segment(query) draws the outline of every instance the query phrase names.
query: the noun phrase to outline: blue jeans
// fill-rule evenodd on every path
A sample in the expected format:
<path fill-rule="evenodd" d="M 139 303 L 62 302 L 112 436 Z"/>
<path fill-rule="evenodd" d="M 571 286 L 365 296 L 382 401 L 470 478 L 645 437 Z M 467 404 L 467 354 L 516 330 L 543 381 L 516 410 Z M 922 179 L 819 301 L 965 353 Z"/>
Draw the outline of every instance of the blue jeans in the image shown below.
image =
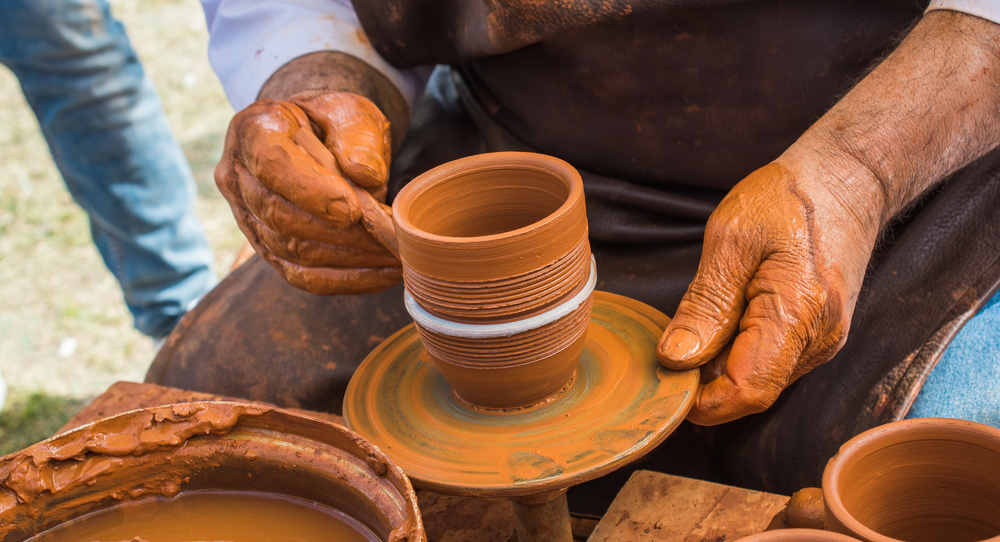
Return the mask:
<path fill-rule="evenodd" d="M 1000 292 L 984 305 L 980 312 L 966 323 L 953 340 L 921 389 L 906 418 L 937 417 L 961 418 L 1000 428 Z"/>
<path fill-rule="evenodd" d="M 0 0 L 0 61 L 16 75 L 46 139 L 55 162 L 73 198 L 89 214 L 92 237 L 106 265 L 118 280 L 138 330 L 155 338 L 165 337 L 187 310 L 218 282 L 213 267 L 213 254 L 194 211 L 195 184 L 181 148 L 173 136 L 151 79 L 145 74 L 121 24 L 113 18 L 106 0 Z"/>

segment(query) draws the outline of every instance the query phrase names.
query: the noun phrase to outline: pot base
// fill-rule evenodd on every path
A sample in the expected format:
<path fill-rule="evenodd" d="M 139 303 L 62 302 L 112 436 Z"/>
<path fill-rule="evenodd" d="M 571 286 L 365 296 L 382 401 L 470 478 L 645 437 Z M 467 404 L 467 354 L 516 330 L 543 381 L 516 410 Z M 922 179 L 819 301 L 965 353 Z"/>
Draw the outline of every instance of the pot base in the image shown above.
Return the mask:
<path fill-rule="evenodd" d="M 595 291 L 592 317 L 575 379 L 563 394 L 539 405 L 511 410 L 473 408 L 457 399 L 439 371 L 430 362 L 412 323 L 380 344 L 359 367 L 346 391 L 343 413 L 350 427 L 385 451 L 420 487 L 448 494 L 483 496 L 516 496 L 563 489 L 598 477 L 637 459 L 660 443 L 681 423 L 692 406 L 699 381 L 699 370 L 673 371 L 660 366 L 655 355 L 657 341 L 670 319 L 648 305 L 614 294 Z"/>

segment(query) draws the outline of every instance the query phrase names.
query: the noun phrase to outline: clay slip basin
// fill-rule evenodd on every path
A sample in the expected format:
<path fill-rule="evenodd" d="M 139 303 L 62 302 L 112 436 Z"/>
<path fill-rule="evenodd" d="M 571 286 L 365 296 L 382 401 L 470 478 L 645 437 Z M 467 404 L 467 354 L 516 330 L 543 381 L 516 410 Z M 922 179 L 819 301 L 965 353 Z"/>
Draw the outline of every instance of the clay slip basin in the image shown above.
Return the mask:
<path fill-rule="evenodd" d="M 476 406 L 491 408 L 511 408 L 537 404 L 571 383 L 589 325 L 596 274 L 589 246 L 582 180 L 576 170 L 560 159 L 532 153 L 507 152 L 478 155 L 450 162 L 422 174 L 405 187 L 394 201 L 393 213 L 407 295 L 407 305 L 429 357 L 460 398 Z"/>
<path fill-rule="evenodd" d="M 111 518 L 111 526 L 121 526 L 130 515 L 124 512 L 161 503 L 167 504 L 221 494 L 275 501 L 317 515 L 333 508 L 352 530 L 350 539 L 370 540 L 424 542 L 425 538 L 415 496 L 408 478 L 382 452 L 346 428 L 295 413 L 246 403 L 198 402 L 131 411 L 74 429 L 0 460 L 0 541 L 22 542 L 51 529 L 62 528 L 56 538 L 43 533 L 38 540 L 77 541 L 64 533 L 103 515 Z M 142 537 L 142 521 L 129 535 L 98 539 L 111 542 L 134 537 L 157 540 L 163 531 Z M 279 525 L 286 515 L 280 511 L 263 520 Z M 238 518 L 210 518 L 206 525 L 221 522 L 239 523 Z M 183 514 L 184 521 L 166 521 L 184 527 L 189 518 Z"/>

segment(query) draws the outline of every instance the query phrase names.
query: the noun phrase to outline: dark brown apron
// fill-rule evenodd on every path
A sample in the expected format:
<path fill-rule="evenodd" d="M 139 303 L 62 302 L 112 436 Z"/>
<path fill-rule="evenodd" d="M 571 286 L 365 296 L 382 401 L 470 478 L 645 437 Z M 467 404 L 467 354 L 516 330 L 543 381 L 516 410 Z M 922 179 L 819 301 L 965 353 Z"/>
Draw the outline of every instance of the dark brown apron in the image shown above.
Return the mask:
<path fill-rule="evenodd" d="M 697 267 L 705 221 L 730 186 L 776 157 L 842 94 L 918 15 L 922 7 L 909 2 L 713 2 L 554 2 L 532 3 L 425 0 L 355 0 L 355 5 L 370 37 L 388 60 L 400 66 L 447 62 L 435 71 L 426 96 L 415 110 L 411 131 L 392 168 L 390 196 L 429 167 L 466 155 L 497 150 L 536 150 L 568 159 L 583 173 L 600 289 L 634 297 L 672 315 Z M 769 411 L 712 429 L 685 424 L 640 466 L 782 493 L 817 484 L 826 461 L 844 441 L 864 430 L 903 417 L 953 335 L 1000 285 L 1000 152 L 994 152 L 949 179 L 887 230 L 872 259 L 846 344 L 833 360 L 797 381 Z M 402 286 L 373 295 L 321 297 L 293 288 L 257 256 L 231 274 L 180 322 L 149 370 L 148 382 L 339 413 L 342 395 L 354 369 L 374 346 L 410 321 L 402 306 Z M 577 489 L 573 507 L 599 513 L 628 474 L 625 470 Z"/>

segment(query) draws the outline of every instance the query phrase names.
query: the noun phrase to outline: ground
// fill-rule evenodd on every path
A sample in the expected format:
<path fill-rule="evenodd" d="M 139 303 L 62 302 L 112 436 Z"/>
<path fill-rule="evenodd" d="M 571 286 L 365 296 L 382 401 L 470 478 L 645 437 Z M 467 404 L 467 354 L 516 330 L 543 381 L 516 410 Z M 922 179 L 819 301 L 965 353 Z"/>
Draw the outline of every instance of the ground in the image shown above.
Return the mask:
<path fill-rule="evenodd" d="M 135 330 L 116 281 L 103 264 L 91 240 L 86 215 L 73 203 L 52 161 L 37 124 L 12 74 L 0 67 L 0 306 L 0 371 L 12 390 L 5 410 L 0 416 L 0 456 L 48 436 L 90 399 L 118 380 L 141 381 L 154 354 L 152 341 Z M 215 252 L 218 272 L 226 273 L 243 239 L 224 200 L 215 188 L 211 174 L 221 152 L 224 133 L 232 112 L 206 58 L 207 33 L 201 8 L 197 0 L 111 0 L 115 14 L 123 23 L 147 71 L 155 80 L 171 125 L 192 166 L 198 186 L 197 210 Z"/>

